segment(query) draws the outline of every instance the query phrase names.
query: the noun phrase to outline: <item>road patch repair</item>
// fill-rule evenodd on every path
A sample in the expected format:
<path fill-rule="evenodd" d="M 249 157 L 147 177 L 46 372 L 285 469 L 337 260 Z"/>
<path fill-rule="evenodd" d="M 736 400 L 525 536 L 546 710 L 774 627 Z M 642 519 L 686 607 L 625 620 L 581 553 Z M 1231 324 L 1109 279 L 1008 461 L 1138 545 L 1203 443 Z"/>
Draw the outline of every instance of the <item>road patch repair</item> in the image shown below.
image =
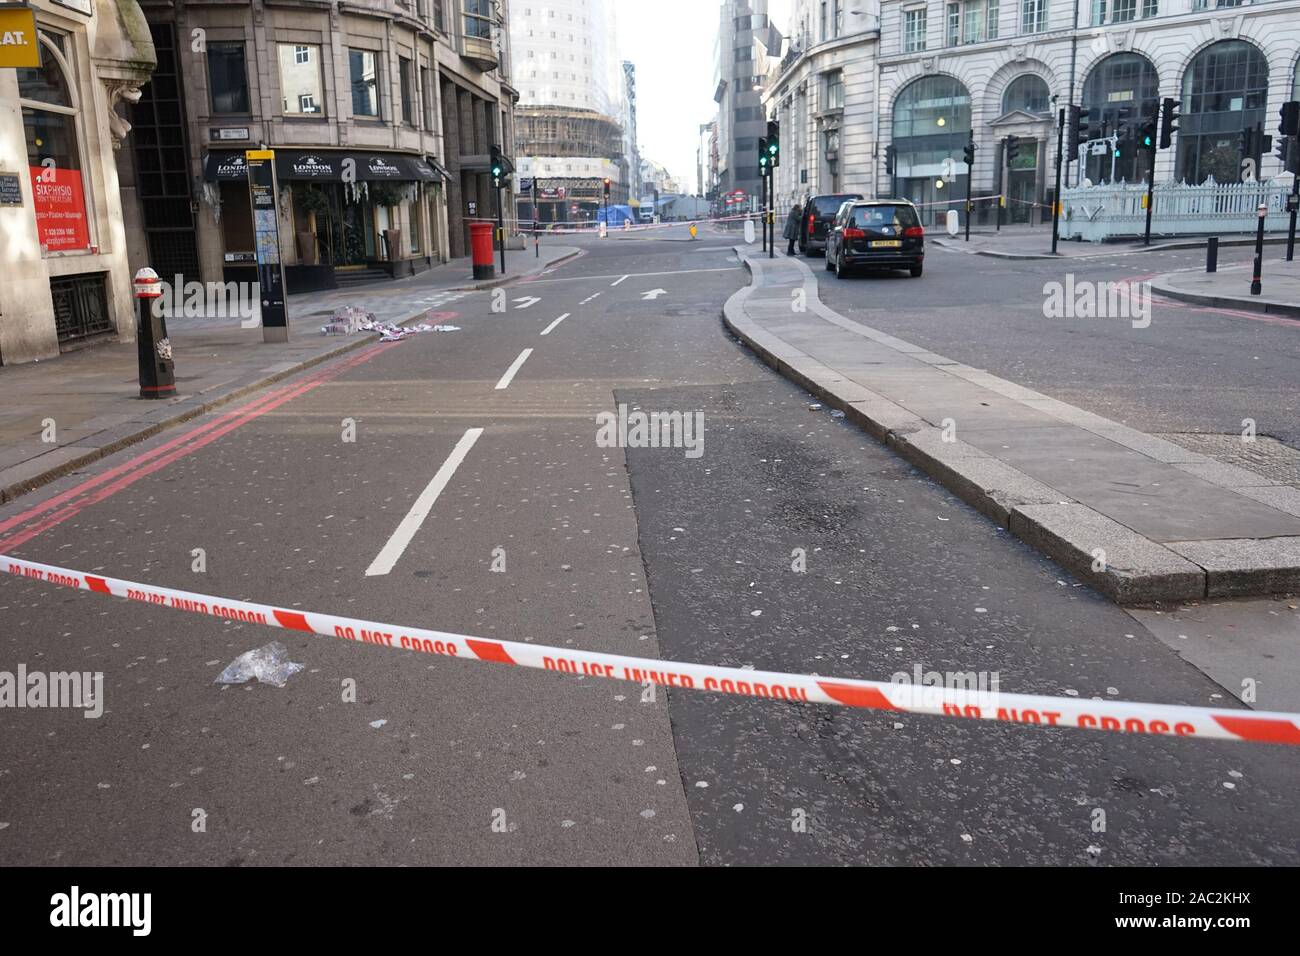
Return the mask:
<path fill-rule="evenodd" d="M 145 603 L 155 607 L 370 644 L 382 648 L 537 669 L 580 678 L 592 677 L 789 702 L 810 703 L 1047 727 L 1300 746 L 1300 714 L 1221 709 L 1112 700 L 1006 693 L 983 686 L 951 686 L 840 678 L 671 661 L 491 639 L 271 606 L 118 579 L 0 555 L 0 571 L 28 580 Z M 302 665 L 289 664 L 284 646 L 274 642 L 237 658 L 217 680 L 241 682 L 254 675 L 278 687 Z"/>
<path fill-rule="evenodd" d="M 1181 447 L 945 357 L 839 315 L 819 300 L 815 275 L 800 258 L 753 258 L 740 246 L 736 252 L 751 274 L 751 284 L 737 291 L 723 307 L 725 325 L 769 365 L 837 410 L 981 512 L 1117 603 L 1134 604 L 1283 593 L 1300 589 L 1300 492 L 1295 487 Z"/>

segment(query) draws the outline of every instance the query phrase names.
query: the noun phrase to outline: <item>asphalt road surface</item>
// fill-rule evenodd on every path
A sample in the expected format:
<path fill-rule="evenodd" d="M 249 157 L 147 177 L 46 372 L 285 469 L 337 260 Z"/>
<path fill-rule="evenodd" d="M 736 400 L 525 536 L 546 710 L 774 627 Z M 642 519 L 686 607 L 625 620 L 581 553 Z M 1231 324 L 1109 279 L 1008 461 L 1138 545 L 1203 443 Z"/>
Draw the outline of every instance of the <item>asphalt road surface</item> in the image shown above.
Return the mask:
<path fill-rule="evenodd" d="M 1227 706 L 1231 695 L 1130 616 L 1072 579 L 765 367 L 723 330 L 720 304 L 747 280 L 724 234 L 664 229 L 660 238 L 579 239 L 585 255 L 530 281 L 453 302 L 458 330 L 373 346 L 105 460 L 0 509 L 0 553 L 225 597 L 518 641 L 774 670 L 877 678 L 921 668 L 996 673 L 1002 690 Z M 225 622 L 0 576 L 0 667 L 104 672 L 103 717 L 67 710 L 6 711 L 0 743 L 0 864 L 763 864 L 1296 864 L 1300 859 L 1300 766 L 1290 749 L 999 725 L 725 697 L 446 659 Z M 1260 430 L 1284 434 L 1296 376 L 1295 330 L 1228 316 L 1156 312 L 1159 343 L 1030 323 L 1049 265 L 1009 266 L 933 250 L 925 278 L 822 282 L 832 306 L 910 340 L 1108 414 L 1120 403 L 1135 426 L 1218 427 L 1259 402 Z M 703 414 L 703 449 L 603 447 L 595 416 L 618 408 Z M 212 682 L 234 657 L 278 638 L 305 668 L 282 687 Z M 1166 269 L 1154 257 L 1078 267 L 1117 278 Z M 1113 358 L 1150 349 L 1148 370 Z M 1156 379 L 1156 399 L 1139 399 L 1136 385 Z"/>

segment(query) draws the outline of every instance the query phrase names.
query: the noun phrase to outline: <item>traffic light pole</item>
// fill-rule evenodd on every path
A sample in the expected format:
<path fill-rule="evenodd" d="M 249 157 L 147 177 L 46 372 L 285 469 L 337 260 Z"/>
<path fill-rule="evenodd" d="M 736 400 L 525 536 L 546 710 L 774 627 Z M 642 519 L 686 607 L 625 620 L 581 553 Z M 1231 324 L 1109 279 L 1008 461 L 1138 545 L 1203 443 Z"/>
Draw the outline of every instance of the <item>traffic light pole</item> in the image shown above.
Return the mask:
<path fill-rule="evenodd" d="M 1000 232 L 1002 221 L 1002 211 L 1005 200 L 1006 185 L 1009 177 L 1009 160 L 1007 156 L 1007 142 L 1004 138 L 1003 155 L 1003 161 L 1000 165 L 998 186 L 999 190 L 998 203 L 996 214 L 996 224 L 995 231 Z"/>
<path fill-rule="evenodd" d="M 1058 123 L 1058 138 L 1055 168 L 1055 191 L 1053 197 L 1052 236 L 1051 251 L 1053 255 L 1057 254 L 1057 249 L 1059 233 L 1059 214 L 1061 203 L 1060 192 L 1061 194 L 1064 139 L 1064 134 L 1066 111 L 1063 107 L 1059 112 Z"/>
<path fill-rule="evenodd" d="M 532 223 L 532 228 L 535 251 L 535 257 L 540 258 L 540 250 L 538 238 L 538 220 L 537 191 L 536 178 L 534 178 L 531 185 Z"/>
<path fill-rule="evenodd" d="M 965 241 L 969 243 L 970 233 L 970 221 L 972 217 L 971 186 L 973 177 L 974 166 L 972 154 L 971 160 L 968 164 L 966 191 L 965 213 Z"/>
<path fill-rule="evenodd" d="M 1144 239 L 1144 245 L 1149 247 L 1151 230 L 1154 200 L 1153 196 L 1156 153 L 1154 143 L 1147 151 L 1149 155 L 1149 165 L 1146 198 L 1146 209 Z"/>
<path fill-rule="evenodd" d="M 500 266 L 503 277 L 506 271 L 505 256 L 505 251 L 506 243 L 504 231 L 503 204 L 503 187 L 498 180 L 497 193 L 497 229 L 500 245 Z"/>
<path fill-rule="evenodd" d="M 771 259 L 776 257 L 776 213 L 774 208 L 776 204 L 776 183 L 772 177 L 772 168 L 768 165 L 767 172 L 767 258 Z"/>
<path fill-rule="evenodd" d="M 1290 203 L 1290 213 L 1285 261 L 1293 261 L 1297 223 L 1297 212 L 1300 207 L 1300 169 L 1293 176 L 1293 180 Z M 1300 149 L 1300 139 L 1293 137 L 1288 144 L 1288 149 L 1295 150 Z"/>

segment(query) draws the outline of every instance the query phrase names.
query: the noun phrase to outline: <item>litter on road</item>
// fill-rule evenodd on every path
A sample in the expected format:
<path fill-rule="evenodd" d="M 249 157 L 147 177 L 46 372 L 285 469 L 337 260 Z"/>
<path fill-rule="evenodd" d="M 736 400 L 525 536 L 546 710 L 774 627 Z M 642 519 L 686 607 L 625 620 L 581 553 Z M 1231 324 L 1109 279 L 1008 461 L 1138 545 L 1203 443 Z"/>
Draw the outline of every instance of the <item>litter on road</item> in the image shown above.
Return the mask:
<path fill-rule="evenodd" d="M 273 641 L 265 645 L 242 654 L 223 670 L 214 682 L 222 684 L 244 683 L 254 678 L 263 683 L 267 683 L 277 687 L 283 687 L 289 678 L 303 669 L 304 665 L 288 661 L 288 650 L 280 641 Z"/>

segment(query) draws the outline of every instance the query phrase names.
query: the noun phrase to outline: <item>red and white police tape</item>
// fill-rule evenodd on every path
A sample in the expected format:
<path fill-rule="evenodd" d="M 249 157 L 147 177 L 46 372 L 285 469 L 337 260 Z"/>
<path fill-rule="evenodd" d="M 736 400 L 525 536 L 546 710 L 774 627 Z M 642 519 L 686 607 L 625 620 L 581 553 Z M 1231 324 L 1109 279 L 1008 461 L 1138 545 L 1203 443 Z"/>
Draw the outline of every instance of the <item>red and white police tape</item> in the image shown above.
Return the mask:
<path fill-rule="evenodd" d="M 30 580 L 109 595 L 191 613 L 367 643 L 383 647 L 581 675 L 762 698 L 1059 727 L 1300 745 L 1300 714 L 1235 710 L 1007 693 L 759 671 L 751 669 L 676 662 L 496 640 L 275 607 L 121 580 L 0 555 L 0 571 Z"/>

